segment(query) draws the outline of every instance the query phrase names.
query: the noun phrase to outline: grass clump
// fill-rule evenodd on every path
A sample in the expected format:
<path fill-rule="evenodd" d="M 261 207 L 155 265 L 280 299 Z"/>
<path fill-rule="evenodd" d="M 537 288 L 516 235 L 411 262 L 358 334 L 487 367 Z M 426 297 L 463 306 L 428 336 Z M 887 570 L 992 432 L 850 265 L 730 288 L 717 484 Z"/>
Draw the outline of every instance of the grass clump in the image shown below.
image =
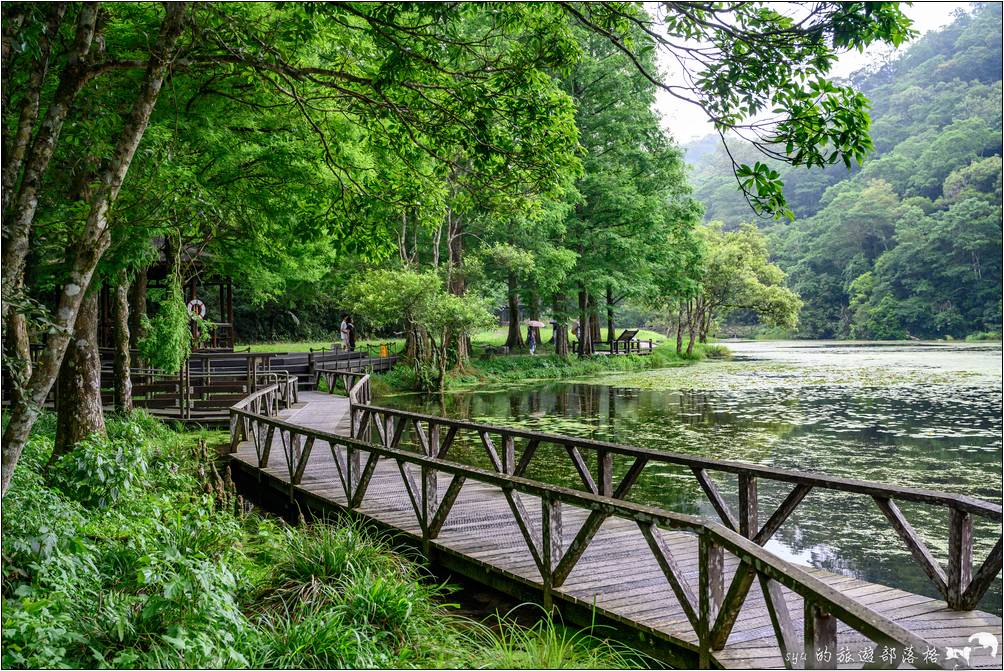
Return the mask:
<path fill-rule="evenodd" d="M 3 503 L 2 668 L 180 668 L 296 667 L 301 668 L 457 667 L 494 659 L 497 646 L 531 645 L 506 629 L 487 638 L 482 627 L 452 614 L 446 601 L 451 589 L 430 580 L 421 565 L 393 550 L 388 539 L 357 524 L 323 522 L 292 528 L 277 520 L 246 511 L 226 473 L 219 474 L 206 446 L 208 432 L 174 432 L 141 411 L 128 417 L 109 417 L 107 438 L 90 438 L 44 471 L 53 447 L 54 421 L 44 415 L 28 443 Z"/>
<path fill-rule="evenodd" d="M 518 626 L 512 618 L 517 608 L 504 615 L 496 614 L 493 622 L 488 622 L 472 634 L 480 641 L 477 665 L 481 668 L 528 669 L 559 668 L 614 669 L 661 667 L 658 661 L 619 642 L 600 636 L 601 627 L 594 625 L 586 629 L 567 628 L 560 619 L 535 604 L 522 604 L 518 609 L 526 608 L 539 609 L 541 617 L 529 627 Z"/>

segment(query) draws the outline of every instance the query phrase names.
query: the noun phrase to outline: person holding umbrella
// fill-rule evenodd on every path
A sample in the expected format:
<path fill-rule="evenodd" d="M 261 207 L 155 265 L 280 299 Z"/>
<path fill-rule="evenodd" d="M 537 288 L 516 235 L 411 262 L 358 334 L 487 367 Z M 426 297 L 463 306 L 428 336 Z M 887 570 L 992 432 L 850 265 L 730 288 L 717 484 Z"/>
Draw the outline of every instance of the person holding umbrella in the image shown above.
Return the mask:
<path fill-rule="evenodd" d="M 531 355 L 534 356 L 537 342 L 536 333 L 537 335 L 537 329 L 546 325 L 542 322 L 537 320 L 529 320 L 527 323 L 528 327 L 527 334 L 527 343 Z"/>

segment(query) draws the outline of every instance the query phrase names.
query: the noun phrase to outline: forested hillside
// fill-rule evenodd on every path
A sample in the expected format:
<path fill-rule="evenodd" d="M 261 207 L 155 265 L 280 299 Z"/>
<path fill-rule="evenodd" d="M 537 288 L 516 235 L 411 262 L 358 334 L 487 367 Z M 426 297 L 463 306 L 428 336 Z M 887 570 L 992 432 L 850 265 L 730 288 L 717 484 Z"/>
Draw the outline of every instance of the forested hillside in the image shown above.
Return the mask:
<path fill-rule="evenodd" d="M 812 170 L 776 165 L 785 181 L 785 195 L 796 217 L 794 222 L 766 220 L 756 222 L 766 231 L 775 260 L 788 274 L 788 283 L 805 301 L 798 332 L 802 337 L 882 338 L 965 336 L 976 332 L 999 331 L 1001 320 L 1001 130 L 1001 4 L 979 4 L 945 28 L 926 34 L 884 65 L 853 74 L 851 83 L 871 100 L 873 154 L 849 171 L 842 163 Z M 726 153 L 707 137 L 688 146 L 696 195 L 705 205 L 707 220 L 722 220 L 728 229 L 754 218 L 736 185 Z M 740 150 L 737 160 L 749 160 Z"/>

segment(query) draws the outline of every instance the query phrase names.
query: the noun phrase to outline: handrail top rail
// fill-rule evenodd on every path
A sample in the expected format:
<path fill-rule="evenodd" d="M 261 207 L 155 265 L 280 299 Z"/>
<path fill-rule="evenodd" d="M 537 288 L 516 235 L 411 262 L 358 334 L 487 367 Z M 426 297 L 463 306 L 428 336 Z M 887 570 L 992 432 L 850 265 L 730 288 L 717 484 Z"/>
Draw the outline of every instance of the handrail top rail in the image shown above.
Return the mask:
<path fill-rule="evenodd" d="M 516 437 L 587 448 L 592 450 L 645 458 L 655 461 L 731 473 L 746 473 L 769 480 L 781 481 L 861 494 L 879 498 L 905 500 L 948 506 L 996 521 L 1004 520 L 1004 508 L 1000 505 L 965 495 L 889 484 L 880 482 L 843 478 L 815 473 L 804 473 L 743 462 L 715 459 L 649 448 L 634 447 L 616 443 L 474 422 L 371 405 L 358 405 L 361 409 L 397 415 L 463 429 L 498 432 Z"/>
<path fill-rule="evenodd" d="M 314 370 L 315 372 L 335 373 L 355 377 L 361 377 L 369 375 L 369 373 L 365 372 L 352 371 L 347 369 L 331 369 L 327 368 L 322 364 L 315 366 Z"/>
<path fill-rule="evenodd" d="M 225 359 L 230 358 L 234 359 L 265 358 L 288 356 L 290 352 L 262 352 L 240 351 L 224 351 L 222 352 L 194 352 L 190 353 L 189 358 L 202 359 Z"/>
<path fill-rule="evenodd" d="M 230 411 L 248 414 L 253 417 L 268 420 L 271 418 L 244 410 L 248 404 L 255 399 L 270 393 L 278 391 L 280 383 L 274 383 L 256 390 L 230 407 Z"/>
<path fill-rule="evenodd" d="M 865 635 L 890 639 L 924 649 L 925 640 L 892 620 L 861 604 L 797 566 L 792 565 L 738 533 L 717 523 L 693 516 L 520 477 L 367 442 L 322 430 L 312 429 L 293 423 L 232 407 L 231 412 L 267 423 L 275 428 L 310 436 L 346 447 L 350 447 L 434 470 L 539 497 L 548 497 L 589 510 L 631 520 L 639 524 L 657 524 L 706 537 L 732 552 L 742 561 L 754 565 L 757 570 L 799 594 L 825 603 L 831 613 L 841 619 L 852 620 Z"/>

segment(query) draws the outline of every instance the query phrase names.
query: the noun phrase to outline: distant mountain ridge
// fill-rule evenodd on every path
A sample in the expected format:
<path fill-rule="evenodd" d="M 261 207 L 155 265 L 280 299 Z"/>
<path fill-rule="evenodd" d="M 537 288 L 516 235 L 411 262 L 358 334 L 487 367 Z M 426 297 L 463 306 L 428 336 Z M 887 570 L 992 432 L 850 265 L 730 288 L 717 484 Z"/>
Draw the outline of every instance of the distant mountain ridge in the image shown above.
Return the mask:
<path fill-rule="evenodd" d="M 861 167 L 849 171 L 842 165 L 810 170 L 778 165 L 785 182 L 785 194 L 797 218 L 793 224 L 757 219 L 739 192 L 725 151 L 706 137 L 685 145 L 696 197 L 705 204 L 707 220 L 723 220 L 729 229 L 751 219 L 767 231 L 777 263 L 789 273 L 789 283 L 806 301 L 798 334 L 810 337 L 856 337 L 879 338 L 964 336 L 978 332 L 1001 331 L 1001 131 L 1002 7 L 997 3 L 979 3 L 941 30 L 929 32 L 883 66 L 853 74 L 850 81 L 872 101 L 872 137 L 876 148 Z M 758 155 L 747 145 L 732 148 L 738 161 L 753 162 Z"/>

